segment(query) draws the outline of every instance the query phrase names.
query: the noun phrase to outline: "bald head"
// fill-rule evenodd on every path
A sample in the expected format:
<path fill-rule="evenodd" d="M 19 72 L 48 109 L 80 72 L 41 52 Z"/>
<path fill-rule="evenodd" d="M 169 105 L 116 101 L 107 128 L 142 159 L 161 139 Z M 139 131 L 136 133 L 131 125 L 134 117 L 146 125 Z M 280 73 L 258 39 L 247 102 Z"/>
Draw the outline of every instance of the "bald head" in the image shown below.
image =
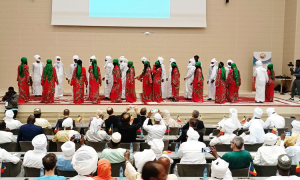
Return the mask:
<path fill-rule="evenodd" d="M 162 165 L 163 165 L 163 166 L 165 169 L 167 174 L 168 174 L 170 166 L 170 159 L 166 157 L 160 157 L 157 162 Z"/>
<path fill-rule="evenodd" d="M 6 129 L 6 125 L 5 121 L 1 120 L 0 121 L 0 130 L 3 131 Z"/>
<path fill-rule="evenodd" d="M 35 122 L 35 116 L 31 115 L 30 115 L 27 120 L 27 124 L 34 124 Z"/>
<path fill-rule="evenodd" d="M 129 125 L 131 117 L 129 113 L 126 113 L 124 114 L 122 119 L 124 123 L 128 123 Z"/>
<path fill-rule="evenodd" d="M 114 112 L 112 107 L 108 107 L 107 109 L 107 113 L 108 115 L 112 115 Z"/>

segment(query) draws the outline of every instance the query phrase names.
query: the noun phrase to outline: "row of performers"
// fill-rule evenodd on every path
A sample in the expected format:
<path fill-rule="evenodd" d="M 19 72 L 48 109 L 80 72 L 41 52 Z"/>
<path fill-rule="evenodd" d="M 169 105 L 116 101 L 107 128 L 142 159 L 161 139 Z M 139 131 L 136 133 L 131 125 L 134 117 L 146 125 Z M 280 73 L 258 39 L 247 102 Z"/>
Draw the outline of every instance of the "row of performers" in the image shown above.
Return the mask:
<path fill-rule="evenodd" d="M 31 73 L 29 73 L 29 68 L 27 64 L 27 58 L 23 57 L 21 60 L 21 64 L 18 68 L 18 83 L 20 96 L 19 97 L 19 103 L 28 102 L 29 98 L 29 87 L 33 77 L 33 86 L 35 95 L 38 96 L 40 91 L 42 95 L 42 103 L 54 103 L 54 96 L 63 96 L 63 83 L 64 75 L 73 88 L 73 96 L 75 104 L 80 104 L 84 102 L 85 85 L 87 85 L 88 100 L 96 104 L 100 103 L 99 88 L 102 84 L 103 79 L 105 86 L 104 91 L 105 99 L 109 99 L 113 102 L 122 102 L 122 99 L 126 99 L 126 101 L 131 103 L 136 101 L 135 84 L 135 79 L 140 80 L 143 84 L 142 101 L 147 102 L 155 101 L 156 102 L 163 102 L 163 99 L 168 98 L 178 102 L 179 97 L 180 79 L 180 73 L 175 59 L 170 58 L 170 73 L 167 79 L 165 69 L 163 63 L 164 59 L 160 56 L 151 70 L 150 62 L 143 56 L 142 61 L 144 68 L 142 74 L 136 77 L 133 62 L 129 61 L 122 55 L 119 59 L 114 59 L 111 64 L 112 57 L 106 55 L 105 62 L 105 77 L 101 78 L 100 68 L 97 65 L 96 56 L 90 57 L 90 65 L 87 74 L 84 67 L 82 67 L 82 62 L 77 55 L 73 56 L 74 64 L 70 64 L 70 74 L 67 78 L 60 56 L 56 56 L 56 62 L 52 67 L 52 60 L 48 59 L 45 68 L 39 55 L 35 55 L 36 61 L 33 65 Z M 208 100 L 215 100 L 216 103 L 235 102 L 238 100 L 238 92 L 241 84 L 240 73 L 235 64 L 232 60 L 228 60 L 226 69 L 222 61 L 218 64 L 214 58 L 210 65 L 207 83 L 208 85 Z M 185 98 L 190 99 L 195 102 L 203 102 L 203 91 L 204 79 L 202 71 L 201 62 L 197 62 L 199 58 L 196 56 L 189 61 L 187 74 L 184 80 L 186 81 L 185 94 Z M 269 80 L 267 86 L 266 91 L 266 99 L 273 102 L 274 90 L 274 73 L 270 64 L 268 72 Z"/>

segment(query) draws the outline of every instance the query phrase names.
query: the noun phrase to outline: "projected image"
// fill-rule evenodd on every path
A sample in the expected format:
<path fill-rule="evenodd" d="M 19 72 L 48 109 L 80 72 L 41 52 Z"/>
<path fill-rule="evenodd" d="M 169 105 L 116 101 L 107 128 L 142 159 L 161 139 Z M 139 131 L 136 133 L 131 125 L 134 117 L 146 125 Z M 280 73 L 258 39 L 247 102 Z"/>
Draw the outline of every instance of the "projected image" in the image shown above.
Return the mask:
<path fill-rule="evenodd" d="M 118 18 L 170 18 L 170 0 L 89 0 L 89 16 L 92 17 L 97 17 Z"/>

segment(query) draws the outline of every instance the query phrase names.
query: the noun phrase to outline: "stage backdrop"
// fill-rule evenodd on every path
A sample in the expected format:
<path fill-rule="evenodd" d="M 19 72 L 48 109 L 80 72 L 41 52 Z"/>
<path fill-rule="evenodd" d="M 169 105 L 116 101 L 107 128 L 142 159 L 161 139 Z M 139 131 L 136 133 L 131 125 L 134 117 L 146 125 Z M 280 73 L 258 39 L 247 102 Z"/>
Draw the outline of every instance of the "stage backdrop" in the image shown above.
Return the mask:
<path fill-rule="evenodd" d="M 263 64 L 263 67 L 267 69 L 268 64 L 272 63 L 271 62 L 272 53 L 270 52 L 254 52 L 253 55 L 253 74 L 256 67 L 256 62 L 259 60 L 261 60 Z M 252 86 L 252 91 L 255 91 L 255 77 L 253 77 Z"/>

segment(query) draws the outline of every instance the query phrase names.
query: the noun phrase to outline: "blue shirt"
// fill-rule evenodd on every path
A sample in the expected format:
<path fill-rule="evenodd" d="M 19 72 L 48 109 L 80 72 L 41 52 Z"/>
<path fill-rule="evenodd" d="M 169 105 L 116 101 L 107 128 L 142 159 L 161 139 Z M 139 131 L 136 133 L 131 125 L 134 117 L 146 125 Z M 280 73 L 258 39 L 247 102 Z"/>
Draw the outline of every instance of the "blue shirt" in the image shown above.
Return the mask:
<path fill-rule="evenodd" d="M 63 159 L 63 155 L 61 155 L 57 157 L 57 162 L 56 166 L 58 170 L 63 171 L 75 171 L 71 163 L 72 162 L 72 158 L 71 160 L 65 160 Z"/>
<path fill-rule="evenodd" d="M 44 134 L 44 132 L 42 128 L 42 127 L 34 125 L 34 124 L 29 123 L 29 124 L 22 125 L 19 130 L 17 139 L 18 143 L 20 141 L 32 141 L 32 140 L 35 136 L 40 134 Z"/>
<path fill-rule="evenodd" d="M 68 180 L 66 178 L 62 176 L 53 175 L 51 176 L 44 176 L 33 179 L 35 180 Z"/>

